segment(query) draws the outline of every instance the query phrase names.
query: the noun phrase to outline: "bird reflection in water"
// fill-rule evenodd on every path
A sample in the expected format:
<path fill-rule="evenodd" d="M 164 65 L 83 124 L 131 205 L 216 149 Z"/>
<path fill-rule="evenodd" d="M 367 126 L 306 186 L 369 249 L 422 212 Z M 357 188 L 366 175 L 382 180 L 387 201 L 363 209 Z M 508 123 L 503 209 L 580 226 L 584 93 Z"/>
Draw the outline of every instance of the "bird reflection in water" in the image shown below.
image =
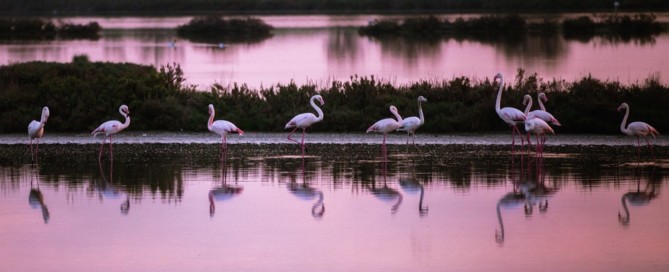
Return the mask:
<path fill-rule="evenodd" d="M 221 167 L 222 174 L 221 181 L 221 186 L 215 188 L 209 191 L 208 197 L 210 204 L 209 210 L 210 212 L 210 216 L 213 217 L 215 213 L 215 201 L 224 201 L 229 200 L 238 195 L 242 193 L 243 187 L 232 185 L 227 185 L 227 151 L 222 152 Z"/>
<path fill-rule="evenodd" d="M 125 199 L 120 206 L 120 210 L 123 215 L 128 215 L 130 207 L 129 195 L 121 191 L 113 182 L 113 159 L 109 161 L 109 171 L 108 178 L 106 174 L 105 176 L 104 168 L 101 161 L 99 161 L 99 167 L 101 178 L 99 182 L 94 183 L 93 189 L 98 192 L 100 200 L 107 199 L 122 199 L 125 195 Z"/>
<path fill-rule="evenodd" d="M 393 206 L 391 207 L 391 211 L 393 214 L 397 212 L 403 200 L 403 195 L 397 190 L 388 186 L 387 183 L 387 162 L 384 157 L 382 164 L 382 172 L 381 170 L 383 181 L 383 186 L 379 188 L 376 187 L 376 181 L 372 182 L 372 186 L 367 188 L 374 196 L 380 200 L 387 202 L 394 202 Z"/>
<path fill-rule="evenodd" d="M 622 195 L 621 199 L 621 203 L 625 214 L 618 213 L 618 219 L 620 224 L 625 227 L 629 226 L 630 222 L 630 212 L 628 207 L 628 203 L 632 206 L 638 207 L 647 205 L 659 195 L 656 191 L 656 184 L 662 181 L 656 182 L 650 178 L 649 178 L 643 190 L 641 190 L 641 169 L 637 166 L 637 187 L 635 191 L 630 191 Z M 654 167 L 650 174 L 652 178 L 654 175 Z"/>
<path fill-rule="evenodd" d="M 423 185 L 418 181 L 416 177 L 412 173 L 412 175 L 404 177 L 400 177 L 399 180 L 400 187 L 406 192 L 414 194 L 418 193 L 420 194 L 419 199 L 418 211 L 420 216 L 425 216 L 428 212 L 428 207 L 423 205 L 425 190 Z"/>
<path fill-rule="evenodd" d="M 535 168 L 532 169 L 531 162 L 528 162 L 527 175 L 530 185 L 527 189 L 527 200 L 525 209 L 526 215 L 531 216 L 533 212 L 533 207 L 538 205 L 539 210 L 542 214 L 548 211 L 548 200 L 558 192 L 559 188 L 556 186 L 550 186 L 546 185 L 545 178 L 544 162 L 542 157 L 537 157 L 535 161 Z M 532 174 L 532 170 L 536 171 Z"/>
<path fill-rule="evenodd" d="M 45 205 L 44 197 L 39 187 L 39 177 L 36 182 L 36 187 L 33 187 L 33 184 L 31 180 L 31 189 L 29 195 L 29 199 L 28 197 L 30 207 L 34 209 L 40 208 L 41 209 L 43 220 L 46 225 L 49 221 L 50 217 L 50 213 L 46 204 Z"/>
<path fill-rule="evenodd" d="M 306 179 L 305 172 L 305 159 L 302 155 L 302 163 L 301 167 L 302 177 L 303 182 L 301 184 L 293 181 L 288 184 L 288 189 L 293 195 L 299 199 L 308 201 L 315 200 L 317 201 L 312 205 L 311 212 L 312 216 L 316 219 L 320 219 L 323 217 L 325 210 L 324 200 L 324 196 L 322 191 L 310 186 Z"/>

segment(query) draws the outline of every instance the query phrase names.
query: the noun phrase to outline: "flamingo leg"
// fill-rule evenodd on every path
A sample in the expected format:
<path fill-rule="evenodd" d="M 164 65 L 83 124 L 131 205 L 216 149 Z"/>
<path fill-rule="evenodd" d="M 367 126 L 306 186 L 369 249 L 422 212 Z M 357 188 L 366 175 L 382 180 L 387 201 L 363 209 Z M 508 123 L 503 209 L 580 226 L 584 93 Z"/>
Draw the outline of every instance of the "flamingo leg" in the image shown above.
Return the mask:
<path fill-rule="evenodd" d="M 291 137 L 293 134 L 298 128 L 299 127 L 295 127 L 290 133 L 287 138 L 287 139 L 296 143 L 299 144 L 299 142 L 291 138 Z"/>
<path fill-rule="evenodd" d="M 37 162 L 39 158 L 39 139 L 37 139 L 36 142 L 35 160 Z"/>
<path fill-rule="evenodd" d="M 31 160 L 34 160 L 34 154 L 32 144 L 32 139 L 31 137 L 29 146 L 30 148 L 31 156 Z"/>
<path fill-rule="evenodd" d="M 386 139 L 387 135 L 388 134 L 384 133 L 384 137 L 382 145 L 382 155 L 384 158 L 384 163 L 387 159 L 387 152 Z"/>
<path fill-rule="evenodd" d="M 104 137 L 100 147 L 99 157 L 99 161 L 101 161 L 101 158 L 103 151 L 104 144 L 106 140 L 106 137 Z"/>
<path fill-rule="evenodd" d="M 301 143 L 301 148 L 302 154 L 304 157 L 305 149 L 304 140 L 305 136 L 306 128 L 303 128 Z"/>
<path fill-rule="evenodd" d="M 113 162 L 113 154 L 112 139 L 112 135 L 109 135 L 109 146 L 110 154 L 110 158 Z"/>
<path fill-rule="evenodd" d="M 416 131 L 412 132 L 412 142 L 414 146 L 415 144 L 415 132 Z"/>
<path fill-rule="evenodd" d="M 537 156 L 537 158 L 540 152 L 539 149 L 540 151 L 540 146 L 539 135 L 537 134 L 535 134 L 536 141 L 535 146 L 535 152 Z"/>

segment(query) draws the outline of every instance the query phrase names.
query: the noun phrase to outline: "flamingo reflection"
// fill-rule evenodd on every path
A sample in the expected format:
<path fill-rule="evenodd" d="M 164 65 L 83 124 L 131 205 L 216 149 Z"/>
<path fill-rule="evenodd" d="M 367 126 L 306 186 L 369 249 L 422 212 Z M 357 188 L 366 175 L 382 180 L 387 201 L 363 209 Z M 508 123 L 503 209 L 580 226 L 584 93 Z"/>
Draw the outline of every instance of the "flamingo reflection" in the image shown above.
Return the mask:
<path fill-rule="evenodd" d="M 513 209 L 522 206 L 526 206 L 526 214 L 527 212 L 527 207 L 526 203 L 527 201 L 527 197 L 525 193 L 517 190 L 514 184 L 514 190 L 506 194 L 501 198 L 497 201 L 496 208 L 497 216 L 500 227 L 500 229 L 496 230 L 495 237 L 497 243 L 503 243 L 505 238 L 505 232 L 503 220 L 501 210 L 502 208 L 509 209 Z"/>
<path fill-rule="evenodd" d="M 127 215 L 129 212 L 130 206 L 129 195 L 121 191 L 113 182 L 113 160 L 110 160 L 108 179 L 103 169 L 104 168 L 101 161 L 99 161 L 99 167 L 101 178 L 102 178 L 100 182 L 94 183 L 94 190 L 98 192 L 100 200 L 107 199 L 120 199 L 125 197 L 125 199 L 120 206 L 120 210 L 122 214 Z"/>
<path fill-rule="evenodd" d="M 50 214 L 47 206 L 45 203 L 43 195 L 39 188 L 39 180 L 37 180 L 37 187 L 31 189 L 29 195 L 29 199 L 28 197 L 30 207 L 34 209 L 40 208 L 41 210 L 43 219 L 45 224 L 47 224 L 50 218 Z M 31 188 L 32 186 L 32 181 L 31 183 Z"/>
<path fill-rule="evenodd" d="M 643 206 L 647 205 L 658 196 L 658 193 L 656 192 L 655 183 L 650 180 L 647 183 L 643 191 L 641 189 L 641 181 L 639 176 L 637 182 L 637 187 L 636 191 L 631 191 L 626 193 L 622 195 L 621 200 L 622 205 L 624 210 L 624 216 L 619 211 L 618 216 L 619 222 L 624 226 L 628 226 L 630 222 L 630 213 L 628 207 L 628 203 L 632 206 Z"/>
<path fill-rule="evenodd" d="M 530 204 L 526 208 L 526 214 L 531 215 L 533 210 L 533 206 L 538 204 L 539 210 L 543 213 L 547 212 L 548 208 L 548 201 L 551 197 L 557 193 L 558 189 L 556 186 L 551 187 L 546 185 L 545 180 L 545 174 L 544 167 L 543 158 L 539 157 L 536 161 L 536 172 L 534 173 L 536 178 L 530 181 L 533 182 L 532 186 L 527 189 L 528 204 Z M 531 177 L 533 173 L 530 173 L 531 168 L 528 164 L 528 176 Z"/>
<path fill-rule="evenodd" d="M 423 216 L 428 214 L 428 210 L 427 206 L 423 207 L 423 203 L 425 190 L 423 185 L 414 178 L 412 177 L 405 177 L 399 179 L 400 187 L 405 191 L 411 193 L 415 193 L 420 192 L 420 198 L 418 207 L 419 215 Z"/>
<path fill-rule="evenodd" d="M 288 190 L 296 197 L 303 200 L 310 201 L 315 199 L 317 201 L 312 205 L 311 212 L 313 217 L 319 219 L 323 216 L 325 211 L 324 198 L 323 192 L 317 189 L 310 186 L 307 182 L 305 176 L 305 164 L 304 157 L 302 157 L 302 166 L 301 164 L 302 178 L 303 182 L 300 184 L 294 181 L 288 184 Z"/>
<path fill-rule="evenodd" d="M 242 193 L 243 187 L 231 185 L 227 185 L 227 152 L 223 152 L 223 158 L 221 162 L 222 176 L 221 186 L 213 189 L 209 191 L 208 197 L 210 204 L 210 216 L 214 217 L 215 211 L 215 201 L 225 201 L 229 200 L 238 195 Z"/>
<path fill-rule="evenodd" d="M 391 208 L 391 213 L 396 213 L 403 200 L 403 196 L 400 192 L 395 189 L 388 186 L 387 183 L 387 162 L 385 159 L 382 163 L 382 170 L 383 186 L 379 188 L 376 187 L 376 181 L 372 182 L 372 186 L 367 188 L 376 198 L 385 202 L 395 202 Z"/>

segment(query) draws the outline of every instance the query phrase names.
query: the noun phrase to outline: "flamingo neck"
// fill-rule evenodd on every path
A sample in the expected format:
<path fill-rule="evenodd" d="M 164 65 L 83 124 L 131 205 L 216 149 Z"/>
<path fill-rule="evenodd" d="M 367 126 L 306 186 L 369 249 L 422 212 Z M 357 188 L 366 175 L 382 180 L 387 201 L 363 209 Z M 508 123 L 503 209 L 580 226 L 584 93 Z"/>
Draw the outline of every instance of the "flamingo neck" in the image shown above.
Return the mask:
<path fill-rule="evenodd" d="M 395 212 L 397 211 L 403 200 L 403 196 L 402 194 L 398 194 L 398 200 L 392 207 L 392 211 Z"/>
<path fill-rule="evenodd" d="M 125 122 L 122 124 L 121 129 L 124 129 L 128 127 L 130 123 L 130 119 L 129 115 L 128 115 L 124 113 L 123 115 L 125 118 Z"/>
<path fill-rule="evenodd" d="M 214 121 L 215 112 L 214 109 L 211 109 L 211 111 L 207 126 L 210 131 L 212 130 L 212 126 Z"/>
<path fill-rule="evenodd" d="M 42 126 L 47 122 L 48 116 L 46 113 L 43 113 L 41 117 L 40 124 L 41 122 Z"/>
<path fill-rule="evenodd" d="M 528 97 L 527 101 L 527 105 L 524 111 L 524 114 L 527 116 L 530 110 L 533 103 L 533 101 L 531 97 Z M 540 101 L 539 99 L 539 103 L 541 103 Z"/>
<path fill-rule="evenodd" d="M 542 111 L 546 111 L 545 107 L 541 98 L 538 93 L 538 102 L 539 106 Z"/>
<path fill-rule="evenodd" d="M 499 236 L 495 237 L 498 239 L 498 242 L 503 242 L 504 238 L 504 228 L 503 221 L 501 213 L 501 202 L 498 202 L 496 208 L 496 209 L 498 220 L 500 227 L 500 232 Z"/>
<path fill-rule="evenodd" d="M 397 111 L 392 111 L 392 113 L 396 118 L 398 123 L 401 124 L 403 120 L 403 119 Z"/>
<path fill-rule="evenodd" d="M 422 109 L 422 104 L 419 100 L 418 103 L 419 113 L 420 125 L 423 125 L 425 121 L 424 119 L 424 115 Z"/>
<path fill-rule="evenodd" d="M 322 121 L 324 116 L 324 114 L 322 110 L 315 104 L 315 100 L 316 98 L 315 96 L 311 98 L 310 101 L 311 106 L 315 109 L 318 115 L 317 114 L 317 119 L 318 121 Z"/>
<path fill-rule="evenodd" d="M 498 113 L 501 111 L 501 99 L 503 88 L 504 81 L 502 76 L 501 78 L 500 76 L 500 84 L 496 100 L 495 108 Z"/>
<path fill-rule="evenodd" d="M 629 132 L 627 128 L 625 126 L 627 122 L 629 113 L 629 107 L 625 107 L 626 112 L 622 121 L 620 128 L 621 132 L 625 134 L 630 134 L 627 132 Z"/>

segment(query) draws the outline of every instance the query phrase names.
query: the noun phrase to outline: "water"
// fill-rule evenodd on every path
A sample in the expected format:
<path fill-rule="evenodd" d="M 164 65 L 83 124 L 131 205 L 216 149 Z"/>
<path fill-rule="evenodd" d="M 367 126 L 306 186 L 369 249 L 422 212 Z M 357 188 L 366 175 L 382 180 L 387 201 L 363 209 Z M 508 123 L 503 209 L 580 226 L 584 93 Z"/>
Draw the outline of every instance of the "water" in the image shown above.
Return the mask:
<path fill-rule="evenodd" d="M 424 80 L 432 81 L 464 76 L 480 79 L 489 78 L 500 71 L 514 76 L 518 67 L 547 79 L 563 79 L 570 81 L 589 75 L 606 80 L 618 80 L 625 84 L 642 82 L 649 77 L 654 77 L 666 84 L 669 77 L 667 66 L 669 58 L 664 49 L 669 47 L 669 35 L 664 34 L 647 40 L 613 41 L 597 37 L 587 42 L 565 40 L 560 37 L 531 37 L 525 40 L 501 43 L 496 42 L 452 39 L 428 42 L 405 40 L 380 40 L 357 35 L 357 27 L 365 25 L 371 20 L 388 18 L 401 19 L 407 16 L 347 15 L 334 16 L 318 15 L 292 15 L 288 16 L 258 16 L 276 28 L 273 37 L 256 43 L 227 44 L 224 49 L 215 45 L 191 42 L 177 38 L 174 28 L 189 21 L 191 17 L 69 17 L 59 19 L 76 23 L 99 22 L 104 29 L 99 40 L 70 40 L 11 42 L 0 42 L 0 65 L 37 60 L 44 61 L 70 62 L 74 56 L 84 54 L 94 61 L 128 62 L 159 66 L 177 63 L 183 68 L 188 83 L 205 90 L 213 84 L 229 86 L 235 83 L 248 85 L 253 88 L 293 82 L 300 84 L 311 83 L 326 87 L 334 80 L 348 81 L 353 75 L 372 76 L 396 84 L 404 84 Z M 584 14 L 556 14 L 544 16 L 553 18 L 574 17 Z M 450 19 L 479 15 L 473 14 L 443 15 Z M 659 12 L 658 21 L 669 22 L 669 15 Z M 544 15 L 527 15 L 536 21 Z M 173 40 L 177 41 L 173 48 L 169 43 Z"/>
<path fill-rule="evenodd" d="M 666 232 L 669 226 L 666 177 L 669 171 L 666 141 L 655 146 L 654 157 L 645 152 L 637 157 L 633 139 L 600 136 L 551 137 L 544 158 L 536 158 L 533 152 L 510 152 L 508 135 L 453 135 L 454 143 L 426 144 L 421 141 L 450 138 L 445 136 L 418 135 L 419 147 L 402 146 L 403 135 L 392 136 L 387 163 L 380 156 L 379 135 L 352 135 L 354 139 L 371 138 L 372 142 L 361 144 L 337 141 L 341 135 L 308 134 L 308 151 L 303 160 L 296 145 L 286 144 L 285 134 L 264 134 L 233 137 L 223 158 L 214 135 L 202 134 L 143 136 L 142 132 L 119 137 L 111 161 L 106 150 L 98 163 L 98 145 L 73 136 L 61 135 L 40 147 L 40 162 L 33 165 L 23 140 L 4 135 L 0 147 L 0 260 L 11 271 L 86 271 L 93 267 L 105 271 L 189 270 L 278 271 L 415 271 L 516 271 L 534 267 L 544 270 L 567 271 L 660 271 L 669 269 L 669 237 Z M 624 197 L 629 216 L 621 204 Z M 141 143 L 130 139 L 146 137 Z"/>

